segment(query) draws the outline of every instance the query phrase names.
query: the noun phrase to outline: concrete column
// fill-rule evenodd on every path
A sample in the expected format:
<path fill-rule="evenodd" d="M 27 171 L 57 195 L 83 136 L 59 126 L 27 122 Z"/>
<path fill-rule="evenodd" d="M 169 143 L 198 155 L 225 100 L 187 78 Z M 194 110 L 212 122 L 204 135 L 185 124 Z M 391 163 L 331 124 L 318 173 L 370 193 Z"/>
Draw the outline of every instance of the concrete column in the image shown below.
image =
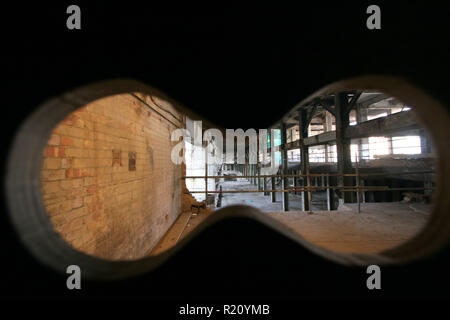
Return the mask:
<path fill-rule="evenodd" d="M 306 174 L 307 170 L 307 166 L 309 166 L 309 162 L 308 147 L 304 145 L 304 140 L 308 134 L 307 129 L 308 125 L 307 121 L 306 112 L 304 109 L 300 109 L 298 113 L 299 121 L 300 149 L 301 161 L 300 165 L 302 174 Z M 302 191 L 302 205 L 303 211 L 310 211 L 309 204 L 309 196 L 308 192 Z M 307 186 L 307 178 L 304 176 L 302 182 L 303 186 Z"/>
<path fill-rule="evenodd" d="M 420 131 L 420 136 L 421 152 L 422 154 L 427 153 L 431 153 L 432 151 L 432 146 L 431 141 L 428 135 L 427 135 L 424 130 Z"/>
<path fill-rule="evenodd" d="M 424 176 L 424 188 L 432 188 L 433 186 L 432 177 L 430 173 L 425 173 Z M 433 193 L 431 192 L 434 190 L 429 189 L 425 189 L 423 193 L 428 195 Z"/>
<path fill-rule="evenodd" d="M 275 179 L 273 176 L 271 179 L 271 186 L 272 190 L 276 190 Z M 272 202 L 276 202 L 276 192 L 271 192 L 271 200 Z"/>
<path fill-rule="evenodd" d="M 299 185 L 298 181 L 299 182 L 297 177 L 294 177 L 293 181 L 294 183 L 294 189 L 296 189 Z M 293 193 L 297 195 L 299 193 L 296 191 Z M 296 176 L 298 173 L 297 169 L 295 172 Z"/>
<path fill-rule="evenodd" d="M 344 137 L 344 132 L 349 125 L 348 106 L 348 94 L 344 93 L 337 93 L 335 96 L 336 124 L 336 134 L 337 156 L 337 168 L 339 174 L 347 174 L 352 173 L 351 153 L 350 148 L 351 140 Z M 352 177 L 348 177 L 338 176 L 338 186 L 352 186 Z M 343 203 L 349 203 L 353 202 L 353 192 L 342 192 L 343 196 Z"/>
<path fill-rule="evenodd" d="M 281 149 L 282 165 L 282 174 L 287 174 L 288 163 L 287 154 L 287 150 L 285 146 L 287 142 L 287 133 L 286 124 L 282 123 L 280 130 L 281 130 L 281 144 L 283 147 L 282 151 Z M 283 211 L 289 211 L 289 193 L 287 192 L 283 192 L 282 195 L 282 205 Z M 282 178 L 282 189 L 285 190 L 288 188 L 288 179 L 286 178 Z"/>
<path fill-rule="evenodd" d="M 257 182 L 258 190 L 261 190 L 261 178 L 259 177 L 260 175 L 260 168 L 257 164 L 257 176 L 258 174 Z"/>
<path fill-rule="evenodd" d="M 332 189 L 326 189 L 327 195 L 327 209 L 328 211 L 335 210 L 334 201 L 334 190 Z M 330 186 L 330 178 L 328 175 L 326 178 L 326 186 Z"/>
<path fill-rule="evenodd" d="M 392 136 L 388 136 L 390 137 L 387 137 L 387 141 L 389 152 L 389 154 L 393 154 L 393 145 Z M 388 109 L 387 112 L 387 116 L 391 115 L 391 109 Z"/>
<path fill-rule="evenodd" d="M 324 128 L 326 132 L 331 131 L 332 131 L 332 115 L 331 113 L 327 111 L 326 114 L 324 125 Z"/>
<path fill-rule="evenodd" d="M 270 194 L 266 191 L 267 189 L 267 178 L 263 178 L 263 185 L 264 195 L 266 196 Z"/>
<path fill-rule="evenodd" d="M 367 150 L 369 146 L 369 143 L 368 138 L 361 138 L 359 139 L 358 140 L 358 154 L 359 162 L 361 162 L 361 160 L 368 160 L 369 156 L 369 151 Z M 359 106 L 356 110 L 357 114 L 357 124 L 367 121 L 367 119 L 368 113 L 367 108 L 359 108 Z"/>
<path fill-rule="evenodd" d="M 274 146 L 274 137 L 272 134 L 272 128 L 269 128 L 268 132 L 269 134 L 269 140 L 271 153 L 272 153 Z M 270 177 L 271 185 L 271 190 L 276 190 L 275 182 L 275 178 L 273 176 L 271 179 Z M 271 200 L 272 202 L 276 202 L 276 192 L 271 192 Z M 271 157 L 271 161 L 273 160 Z"/>

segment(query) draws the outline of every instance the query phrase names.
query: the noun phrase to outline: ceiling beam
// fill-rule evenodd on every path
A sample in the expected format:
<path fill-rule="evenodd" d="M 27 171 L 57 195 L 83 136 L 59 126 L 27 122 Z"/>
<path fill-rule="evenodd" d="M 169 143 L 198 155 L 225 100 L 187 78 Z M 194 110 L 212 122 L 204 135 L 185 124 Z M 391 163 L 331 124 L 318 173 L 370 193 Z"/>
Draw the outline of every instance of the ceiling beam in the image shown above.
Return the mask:
<path fill-rule="evenodd" d="M 421 127 L 417 123 L 415 116 L 412 112 L 408 111 L 397 113 L 384 117 L 366 121 L 354 126 L 350 126 L 346 128 L 344 135 L 346 138 L 353 139 L 374 136 L 399 136 L 410 135 L 418 132 Z M 336 140 L 336 131 L 330 131 L 320 134 L 305 138 L 304 144 L 307 146 L 312 146 L 330 143 Z M 288 150 L 300 148 L 300 141 L 298 140 L 286 144 Z"/>

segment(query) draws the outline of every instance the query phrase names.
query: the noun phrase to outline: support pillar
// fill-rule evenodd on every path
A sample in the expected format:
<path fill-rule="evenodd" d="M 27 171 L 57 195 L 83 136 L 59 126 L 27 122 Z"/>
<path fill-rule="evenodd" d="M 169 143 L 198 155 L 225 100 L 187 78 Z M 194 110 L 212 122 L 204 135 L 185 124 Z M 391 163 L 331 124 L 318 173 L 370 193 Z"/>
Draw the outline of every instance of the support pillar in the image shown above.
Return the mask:
<path fill-rule="evenodd" d="M 362 138 L 358 139 L 358 161 L 360 164 L 362 160 L 368 160 L 369 158 L 369 140 L 366 136 L 366 138 Z M 356 116 L 357 122 L 357 124 L 367 121 L 368 117 L 368 113 L 367 108 L 362 108 L 358 107 L 356 110 L 357 112 Z"/>
<path fill-rule="evenodd" d="M 299 185 L 298 177 L 294 177 L 293 181 L 294 183 L 294 189 L 298 189 L 297 188 Z M 298 191 L 293 191 L 295 192 L 293 193 L 297 195 L 298 193 Z M 296 176 L 298 173 L 297 169 L 295 172 Z"/>
<path fill-rule="evenodd" d="M 334 210 L 336 209 L 334 203 L 334 193 L 333 189 L 326 188 L 327 198 L 327 210 L 329 211 Z M 330 185 L 330 178 L 328 175 L 326 178 L 326 186 L 329 187 Z"/>
<path fill-rule="evenodd" d="M 347 138 L 345 138 L 344 133 L 349 124 L 348 105 L 348 93 L 335 93 L 336 127 L 336 134 L 337 156 L 337 168 L 339 174 L 347 174 L 352 173 L 351 153 L 350 148 L 351 141 Z M 348 187 L 352 186 L 352 177 L 338 176 L 338 187 Z M 354 202 L 353 196 L 353 192 L 342 192 L 343 196 L 343 203 L 350 203 Z"/>
<path fill-rule="evenodd" d="M 258 174 L 257 182 L 258 190 L 261 190 L 261 182 L 260 173 L 260 169 L 258 165 L 257 167 L 257 176 Z"/>
<path fill-rule="evenodd" d="M 420 133 L 421 154 L 427 153 L 431 153 L 432 151 L 431 141 L 427 134 L 423 130 Z"/>
<path fill-rule="evenodd" d="M 393 150 L 393 141 L 392 136 L 388 136 L 390 137 L 387 137 L 387 142 L 388 146 L 389 154 L 393 154 L 394 153 Z M 391 115 L 391 109 L 388 109 L 387 112 L 387 116 Z"/>
<path fill-rule="evenodd" d="M 332 115 L 330 112 L 326 111 L 325 113 L 324 130 L 326 132 L 332 131 Z M 324 149 L 325 159 L 325 163 L 326 163 L 330 162 L 329 155 L 329 150 L 328 152 L 329 147 L 328 144 L 326 144 L 324 145 L 325 151 Z"/>
<path fill-rule="evenodd" d="M 271 186 L 272 190 L 276 190 L 275 178 L 273 176 L 271 179 Z M 271 200 L 272 202 L 276 202 L 276 192 L 272 191 L 274 192 L 271 192 Z"/>
<path fill-rule="evenodd" d="M 281 130 L 281 144 L 283 148 L 281 151 L 282 163 L 282 174 L 287 174 L 288 163 L 286 146 L 287 140 L 286 124 L 282 123 L 280 130 Z M 289 211 L 289 193 L 287 192 L 282 192 L 282 205 L 283 211 Z M 288 180 L 285 176 L 282 179 L 282 190 L 286 190 L 288 187 Z"/>
<path fill-rule="evenodd" d="M 268 131 L 269 135 L 269 143 L 271 155 L 273 155 L 274 149 L 274 138 L 273 133 L 271 128 L 270 127 Z M 276 190 L 275 179 L 276 178 L 272 177 L 270 178 L 271 184 L 271 190 Z M 276 202 L 276 192 L 271 192 L 271 200 L 272 202 Z M 271 165 L 273 166 L 274 165 L 272 162 L 273 160 L 274 162 L 274 157 L 271 156 Z"/>
<path fill-rule="evenodd" d="M 264 195 L 266 196 L 270 194 L 267 192 L 267 178 L 263 178 L 263 185 Z"/>
<path fill-rule="evenodd" d="M 427 188 L 425 189 L 424 190 L 424 194 L 428 195 L 431 194 L 432 194 L 432 189 L 429 189 L 433 187 L 432 177 L 430 173 L 425 173 L 424 176 L 424 188 Z"/>
<path fill-rule="evenodd" d="M 309 160 L 308 147 L 304 143 L 304 139 L 307 137 L 308 133 L 307 129 L 308 125 L 307 121 L 306 110 L 300 109 L 298 113 L 299 121 L 299 129 L 300 151 L 301 161 L 300 165 L 302 174 L 306 174 L 309 164 Z M 309 202 L 309 193 L 303 190 L 302 195 L 302 207 L 303 211 L 310 211 Z M 305 188 L 307 185 L 307 177 L 303 177 L 302 184 Z"/>

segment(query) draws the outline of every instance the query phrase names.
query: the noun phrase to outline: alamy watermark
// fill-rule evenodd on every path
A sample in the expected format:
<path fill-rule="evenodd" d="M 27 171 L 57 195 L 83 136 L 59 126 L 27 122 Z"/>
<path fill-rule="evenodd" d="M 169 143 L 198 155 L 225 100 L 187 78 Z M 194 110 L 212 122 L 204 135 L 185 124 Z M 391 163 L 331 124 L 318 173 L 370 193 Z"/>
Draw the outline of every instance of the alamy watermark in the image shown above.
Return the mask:
<path fill-rule="evenodd" d="M 369 267 L 368 265 L 366 272 L 367 274 L 371 274 L 367 279 L 366 284 L 368 289 L 370 290 L 377 289 L 381 289 L 381 270 L 379 266 L 377 265 L 370 265 Z"/>
<path fill-rule="evenodd" d="M 275 153 L 280 151 L 279 146 L 274 146 L 275 129 L 271 129 L 270 156 L 267 156 L 268 146 L 268 129 L 248 129 L 245 131 L 242 129 L 226 129 L 224 138 L 222 132 L 218 129 L 213 128 L 202 131 L 202 121 L 194 121 L 193 138 L 190 131 L 186 129 L 176 129 L 171 134 L 171 140 L 180 142 L 173 147 L 171 154 L 171 159 L 173 163 L 178 165 L 185 161 L 186 153 L 186 144 L 190 143 L 194 146 L 193 157 L 204 163 L 217 165 L 228 164 L 259 164 L 263 165 L 273 174 L 277 173 L 278 167 L 276 164 Z M 225 143 L 225 154 L 224 151 L 224 141 Z"/>
<path fill-rule="evenodd" d="M 77 289 L 81 289 L 81 268 L 77 265 L 69 265 L 66 270 L 66 273 L 71 275 L 67 278 L 66 283 L 66 285 L 69 290 Z"/>

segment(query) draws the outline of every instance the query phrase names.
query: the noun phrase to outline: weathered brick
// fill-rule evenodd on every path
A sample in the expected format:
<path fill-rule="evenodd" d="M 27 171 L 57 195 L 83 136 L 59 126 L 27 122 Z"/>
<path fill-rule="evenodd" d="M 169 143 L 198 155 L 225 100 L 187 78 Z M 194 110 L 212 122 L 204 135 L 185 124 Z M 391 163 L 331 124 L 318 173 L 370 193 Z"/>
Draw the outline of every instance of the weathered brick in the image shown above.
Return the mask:
<path fill-rule="evenodd" d="M 59 147 L 57 150 L 57 156 L 60 157 L 64 157 L 66 156 L 65 152 L 65 148 L 63 148 Z"/>
<path fill-rule="evenodd" d="M 83 186 L 84 182 L 83 178 L 78 178 L 80 179 L 73 179 L 72 182 L 72 187 L 75 188 L 79 188 Z"/>
<path fill-rule="evenodd" d="M 64 178 L 65 170 L 61 169 L 57 170 L 41 170 L 41 179 L 44 181 L 49 181 L 60 180 Z"/>
<path fill-rule="evenodd" d="M 68 178 L 75 178 L 80 177 L 80 169 L 66 169 L 65 172 L 65 177 Z"/>
<path fill-rule="evenodd" d="M 61 191 L 60 185 L 59 181 L 54 181 L 50 182 L 46 182 L 46 183 L 42 185 L 43 192 L 46 194 L 51 193 L 56 193 L 60 191 Z"/>
<path fill-rule="evenodd" d="M 70 146 L 74 143 L 73 142 L 72 138 L 66 136 L 62 136 L 61 138 L 61 142 L 60 142 L 62 146 Z"/>
<path fill-rule="evenodd" d="M 46 156 L 49 157 L 56 157 L 58 153 L 58 148 L 53 146 L 50 146 L 46 148 Z"/>
<path fill-rule="evenodd" d="M 50 138 L 48 142 L 48 145 L 53 146 L 58 146 L 60 143 L 60 136 L 56 134 L 51 134 Z"/>
<path fill-rule="evenodd" d="M 94 141 L 90 140 L 84 140 L 84 147 L 87 148 L 93 148 L 94 146 Z"/>
<path fill-rule="evenodd" d="M 86 210 L 87 209 L 83 207 L 83 208 L 74 209 L 67 213 L 66 212 L 65 218 L 66 216 L 66 220 L 70 221 L 77 218 L 84 216 L 87 214 Z"/>
<path fill-rule="evenodd" d="M 170 159 L 171 150 L 174 143 L 169 140 L 170 132 L 176 128 L 131 96 L 126 94 L 104 98 L 91 103 L 67 117 L 53 132 L 43 153 L 44 161 L 41 177 L 44 203 L 57 232 L 74 247 L 84 252 L 111 259 L 123 258 L 132 259 L 142 257 L 166 231 L 176 217 L 181 212 L 182 184 L 172 184 L 173 178 L 181 176 L 181 167 L 173 164 Z M 162 99 L 160 103 L 173 113 L 178 112 Z M 129 153 L 134 152 L 135 165 L 129 167 Z M 141 95 L 149 100 L 148 95 Z"/>
<path fill-rule="evenodd" d="M 83 198 L 79 197 L 81 198 L 76 198 L 73 200 L 72 201 L 72 208 L 78 208 L 82 206 L 83 206 Z"/>
<path fill-rule="evenodd" d="M 87 187 L 87 192 L 88 194 L 92 194 L 96 192 L 97 192 L 98 188 L 98 186 L 96 185 L 91 185 Z"/>
<path fill-rule="evenodd" d="M 61 168 L 68 168 L 72 167 L 73 163 L 73 159 L 69 158 L 65 158 L 61 159 Z"/>
<path fill-rule="evenodd" d="M 47 169 L 57 169 L 61 168 L 61 159 L 57 158 L 48 158 L 44 159 L 44 168 Z"/>

